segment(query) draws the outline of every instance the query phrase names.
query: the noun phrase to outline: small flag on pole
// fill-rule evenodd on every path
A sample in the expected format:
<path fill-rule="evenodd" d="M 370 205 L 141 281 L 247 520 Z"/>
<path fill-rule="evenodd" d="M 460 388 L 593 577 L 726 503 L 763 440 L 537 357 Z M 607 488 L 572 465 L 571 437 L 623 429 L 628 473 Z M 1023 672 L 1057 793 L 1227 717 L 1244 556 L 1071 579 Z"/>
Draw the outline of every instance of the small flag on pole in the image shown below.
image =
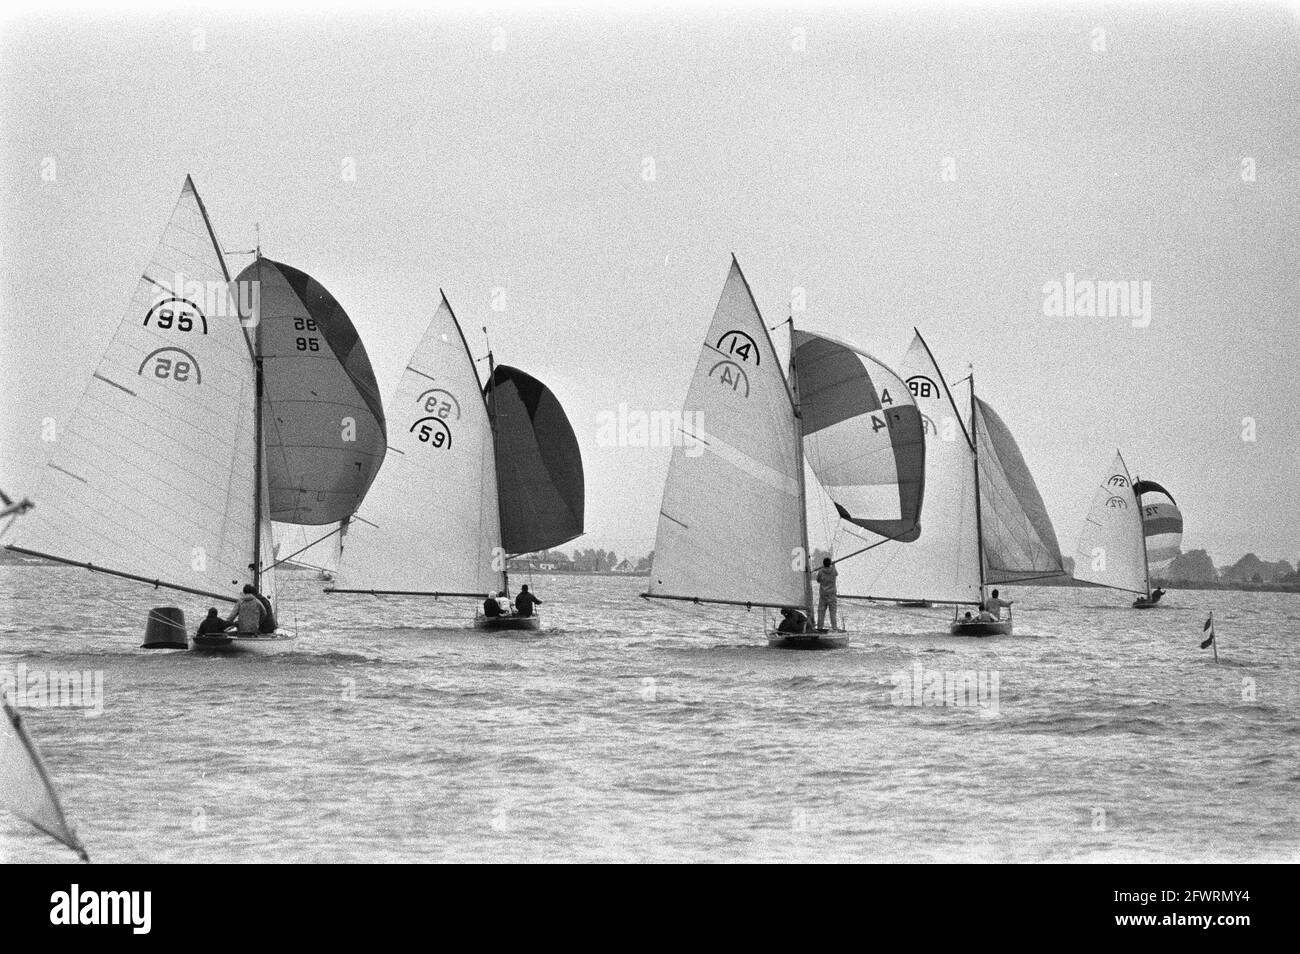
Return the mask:
<path fill-rule="evenodd" d="M 1213 613 L 1211 612 L 1203 627 L 1203 632 L 1209 632 L 1207 638 L 1199 644 L 1201 649 L 1209 648 L 1213 647 L 1215 661 L 1218 661 L 1217 643 L 1213 618 Z"/>

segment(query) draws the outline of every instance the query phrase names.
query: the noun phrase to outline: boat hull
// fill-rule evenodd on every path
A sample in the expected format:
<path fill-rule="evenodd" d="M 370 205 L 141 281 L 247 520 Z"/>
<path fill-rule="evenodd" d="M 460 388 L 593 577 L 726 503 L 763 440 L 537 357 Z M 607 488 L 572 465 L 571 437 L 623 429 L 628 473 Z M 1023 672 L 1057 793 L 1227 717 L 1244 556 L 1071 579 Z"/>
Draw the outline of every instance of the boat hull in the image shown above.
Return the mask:
<path fill-rule="evenodd" d="M 505 615 L 497 617 L 488 617 L 482 614 L 476 614 L 474 621 L 474 627 L 479 630 L 494 631 L 536 631 L 541 629 L 541 618 L 536 615 L 526 617 L 514 615 Z"/>
<path fill-rule="evenodd" d="M 1145 597 L 1138 597 L 1131 606 L 1136 609 L 1146 609 L 1155 608 L 1159 603 L 1160 597 L 1149 599 Z"/>
<path fill-rule="evenodd" d="M 296 644 L 297 638 L 296 634 L 279 628 L 273 634 L 255 635 L 223 634 L 210 634 L 192 637 L 191 651 L 214 654 L 241 655 L 273 655 L 292 651 Z"/>
<path fill-rule="evenodd" d="M 769 646 L 774 648 L 804 650 L 819 650 L 843 648 L 849 644 L 849 637 L 847 633 L 822 630 L 803 633 L 788 633 L 773 631 L 768 633 Z"/>
<path fill-rule="evenodd" d="M 987 622 L 975 621 L 968 622 L 959 620 L 950 624 L 950 635 L 968 637 L 983 637 L 1012 635 L 1012 620 L 1003 620 Z"/>

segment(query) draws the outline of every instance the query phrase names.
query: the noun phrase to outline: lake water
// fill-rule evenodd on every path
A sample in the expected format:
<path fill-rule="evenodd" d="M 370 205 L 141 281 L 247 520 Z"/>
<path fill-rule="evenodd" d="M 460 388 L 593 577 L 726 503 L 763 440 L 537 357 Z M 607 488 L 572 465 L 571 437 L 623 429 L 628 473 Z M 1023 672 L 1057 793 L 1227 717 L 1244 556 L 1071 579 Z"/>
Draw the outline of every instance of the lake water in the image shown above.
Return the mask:
<path fill-rule="evenodd" d="M 545 602 L 545 633 L 494 636 L 464 628 L 473 608 L 464 603 L 317 595 L 318 583 L 291 581 L 281 601 L 281 618 L 302 631 L 297 652 L 277 658 L 228 658 L 139 649 L 148 607 L 177 602 L 193 629 L 207 604 L 69 568 L 0 566 L 0 669 L 99 671 L 103 677 L 103 712 L 94 718 L 72 708 L 26 708 L 24 714 L 93 860 L 107 862 L 256 861 L 827 860 L 951 861 L 1296 860 L 1300 857 L 1300 595 L 1172 591 L 1157 611 L 1131 611 L 1125 595 L 1105 590 L 1015 587 L 1017 636 L 983 641 L 946 636 L 946 611 L 845 605 L 853 642 L 847 650 L 813 653 L 768 649 L 759 612 L 641 601 L 642 577 L 536 576 L 531 584 Z M 0 860 L 71 861 L 72 854 L 5 815 L 0 820 Z M 909 691 L 918 671 L 922 682 L 968 674 L 975 691 L 957 696 Z M 1222 661 L 1197 647 L 1210 609 L 1215 611 Z"/>

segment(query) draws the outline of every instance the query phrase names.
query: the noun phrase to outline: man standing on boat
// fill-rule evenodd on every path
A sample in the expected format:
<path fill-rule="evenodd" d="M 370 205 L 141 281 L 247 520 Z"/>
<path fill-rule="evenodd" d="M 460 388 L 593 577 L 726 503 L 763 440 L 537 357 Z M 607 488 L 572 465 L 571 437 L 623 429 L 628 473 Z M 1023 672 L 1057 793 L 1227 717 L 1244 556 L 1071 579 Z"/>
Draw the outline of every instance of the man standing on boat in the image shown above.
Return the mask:
<path fill-rule="evenodd" d="M 543 602 L 534 596 L 529 590 L 529 586 L 526 584 L 521 587 L 521 590 L 515 600 L 515 606 L 517 614 L 524 617 L 529 617 L 534 615 L 534 605 L 538 605 Z"/>
<path fill-rule="evenodd" d="M 829 608 L 832 631 L 838 631 L 837 612 L 837 579 L 838 573 L 829 557 L 823 559 L 822 566 L 816 573 L 815 577 L 819 587 L 818 616 L 817 626 L 819 630 L 825 630 L 825 617 Z"/>
<path fill-rule="evenodd" d="M 1001 612 L 1004 607 L 1009 610 L 1014 601 L 1000 599 L 998 589 L 993 589 L 991 595 L 985 602 L 985 608 L 990 611 L 996 620 L 1000 620 L 1002 616 Z"/>

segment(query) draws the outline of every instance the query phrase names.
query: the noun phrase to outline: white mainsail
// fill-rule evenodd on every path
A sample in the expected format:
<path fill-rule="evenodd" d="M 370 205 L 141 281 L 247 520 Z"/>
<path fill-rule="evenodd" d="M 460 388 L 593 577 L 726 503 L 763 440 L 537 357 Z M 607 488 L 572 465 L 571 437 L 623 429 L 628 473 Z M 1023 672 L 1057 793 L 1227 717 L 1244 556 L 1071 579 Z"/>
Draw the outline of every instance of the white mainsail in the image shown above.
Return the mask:
<path fill-rule="evenodd" d="M 19 818 L 73 850 L 85 861 L 89 860 L 85 849 L 65 815 L 56 790 L 37 748 L 27 733 L 20 716 L 0 691 L 0 804 L 0 808 L 7 809 Z"/>
<path fill-rule="evenodd" d="M 504 588 L 496 476 L 491 425 L 474 362 L 451 308 L 444 295 L 388 404 L 390 422 L 388 454 L 358 513 L 350 522 L 346 546 L 332 592 L 366 592 L 482 596 Z"/>
<path fill-rule="evenodd" d="M 250 344 L 230 296 L 228 273 L 202 203 L 188 177 L 161 240 L 71 418 L 63 422 L 51 443 L 42 502 L 14 537 L 15 548 L 222 599 L 232 599 L 232 587 L 251 579 L 258 505 L 267 514 L 267 496 L 255 488 L 255 368 Z M 270 554 L 270 520 L 262 519 L 263 553 Z M 273 575 L 262 579 L 262 590 L 274 598 Z M 103 298 L 89 302 L 89 308 L 103 311 L 109 304 Z"/>
<path fill-rule="evenodd" d="M 683 441 L 673 449 L 660 512 L 649 590 L 650 596 L 774 606 L 805 606 L 807 601 L 802 550 L 806 545 L 801 487 L 802 455 L 797 445 L 797 427 L 790 391 L 767 329 L 735 258 L 700 353 L 682 412 Z"/>
<path fill-rule="evenodd" d="M 1099 482 L 1076 548 L 1074 574 L 1077 579 L 1113 588 L 1144 594 L 1148 592 L 1142 522 L 1131 476 L 1119 451 Z"/>
<path fill-rule="evenodd" d="M 890 541 L 845 522 L 841 524 L 834 547 L 839 569 L 838 591 L 842 596 L 869 597 L 890 600 L 930 600 L 938 602 L 980 603 L 980 552 L 978 540 L 974 474 L 974 454 L 965 423 L 966 416 L 957 406 L 947 384 L 922 337 L 917 333 L 899 369 L 921 414 L 925 437 L 924 504 L 919 538 L 908 543 Z"/>

